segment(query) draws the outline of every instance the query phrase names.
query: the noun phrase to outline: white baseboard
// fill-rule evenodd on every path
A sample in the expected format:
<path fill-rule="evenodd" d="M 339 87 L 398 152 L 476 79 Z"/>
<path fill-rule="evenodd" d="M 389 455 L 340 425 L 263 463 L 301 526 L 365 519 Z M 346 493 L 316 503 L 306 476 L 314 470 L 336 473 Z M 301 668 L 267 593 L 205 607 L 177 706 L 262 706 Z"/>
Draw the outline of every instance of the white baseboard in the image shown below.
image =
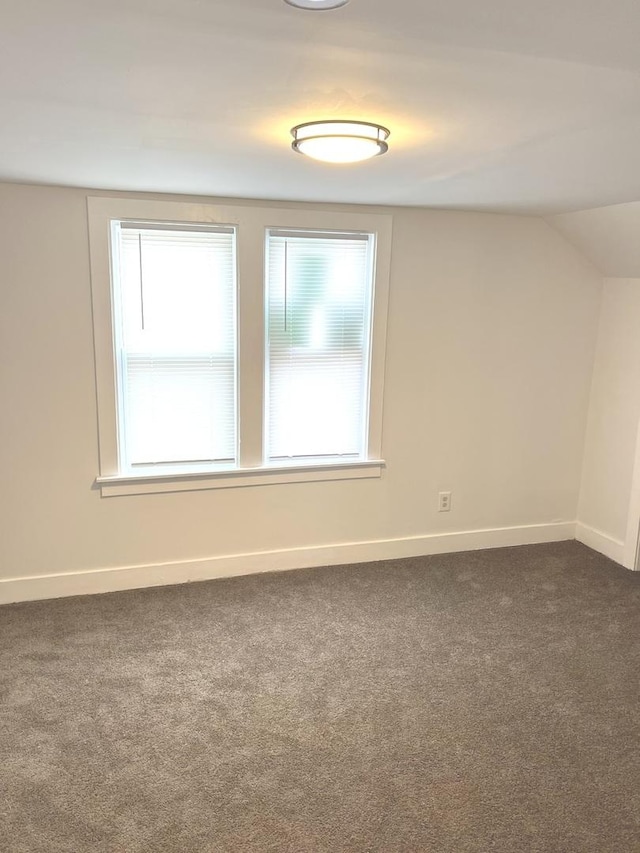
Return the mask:
<path fill-rule="evenodd" d="M 262 572 L 388 559 L 567 540 L 575 538 L 575 522 L 555 523 L 433 534 L 392 539 L 366 541 L 223 556 L 177 562 L 95 569 L 68 573 L 4 579 L 0 579 L 0 604 L 77 595 L 101 593 L 146 587 L 181 583 Z"/>
<path fill-rule="evenodd" d="M 576 529 L 575 538 L 580 542 L 608 557 L 618 563 L 624 566 L 625 554 L 625 543 L 612 537 L 597 529 L 580 522 L 576 522 Z"/>

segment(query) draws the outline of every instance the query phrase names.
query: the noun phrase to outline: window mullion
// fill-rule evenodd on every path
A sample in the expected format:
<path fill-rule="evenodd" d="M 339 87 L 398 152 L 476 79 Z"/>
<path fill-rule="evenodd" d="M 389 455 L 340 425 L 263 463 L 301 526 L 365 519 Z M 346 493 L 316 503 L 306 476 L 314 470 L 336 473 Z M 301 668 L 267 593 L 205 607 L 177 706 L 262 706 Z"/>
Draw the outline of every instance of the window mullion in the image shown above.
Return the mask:
<path fill-rule="evenodd" d="M 239 229 L 237 246 L 239 291 L 238 296 L 238 331 L 239 353 L 238 365 L 239 465 L 243 468 L 260 467 L 263 463 L 263 408 L 264 386 L 264 256 L 265 234 L 263 224 L 251 223 Z"/>

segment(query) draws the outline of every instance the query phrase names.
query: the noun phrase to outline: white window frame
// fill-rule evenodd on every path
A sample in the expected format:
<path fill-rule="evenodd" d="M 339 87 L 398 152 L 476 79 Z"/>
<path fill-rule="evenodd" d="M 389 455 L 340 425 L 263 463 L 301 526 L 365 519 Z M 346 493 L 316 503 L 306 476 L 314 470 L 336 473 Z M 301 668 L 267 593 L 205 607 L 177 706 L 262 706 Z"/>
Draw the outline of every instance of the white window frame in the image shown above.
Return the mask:
<path fill-rule="evenodd" d="M 88 197 L 88 214 L 96 378 L 100 473 L 95 480 L 103 496 L 169 492 L 299 482 L 380 477 L 385 464 L 382 455 L 383 390 L 391 250 L 392 217 L 388 215 L 274 207 L 149 200 L 132 198 Z M 238 467 L 215 471 L 130 474 L 119 471 L 115 352 L 114 347 L 111 223 L 118 220 L 175 224 L 235 226 L 237 235 L 238 323 L 238 408 L 239 448 Z M 263 465 L 263 420 L 265 349 L 265 259 L 266 235 L 269 228 L 334 232 L 347 231 L 373 233 L 376 240 L 371 338 L 370 384 L 366 459 L 354 461 L 277 466 Z"/>

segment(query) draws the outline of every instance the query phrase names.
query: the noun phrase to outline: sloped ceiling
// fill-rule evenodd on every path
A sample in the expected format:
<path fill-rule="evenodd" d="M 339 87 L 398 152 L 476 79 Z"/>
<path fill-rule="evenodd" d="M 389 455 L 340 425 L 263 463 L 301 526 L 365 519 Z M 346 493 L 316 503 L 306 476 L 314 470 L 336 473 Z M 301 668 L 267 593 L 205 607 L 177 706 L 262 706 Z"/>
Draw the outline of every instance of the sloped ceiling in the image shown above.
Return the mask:
<path fill-rule="evenodd" d="M 588 258 L 605 277 L 640 278 L 640 202 L 610 206 L 549 217 L 548 221 L 555 227 L 577 248 Z"/>
<path fill-rule="evenodd" d="M 0 34 L 0 179 L 100 187 L 282 199 L 437 206 L 550 213 L 640 199 L 640 49 L 640 4 L 635 0 L 411 0 L 354 0 L 334 12 L 304 12 L 274 0 L 25 0 L 3 6 Z M 332 167 L 307 160 L 289 150 L 289 127 L 311 118 L 355 118 L 378 121 L 392 129 L 389 154 L 353 167 Z"/>

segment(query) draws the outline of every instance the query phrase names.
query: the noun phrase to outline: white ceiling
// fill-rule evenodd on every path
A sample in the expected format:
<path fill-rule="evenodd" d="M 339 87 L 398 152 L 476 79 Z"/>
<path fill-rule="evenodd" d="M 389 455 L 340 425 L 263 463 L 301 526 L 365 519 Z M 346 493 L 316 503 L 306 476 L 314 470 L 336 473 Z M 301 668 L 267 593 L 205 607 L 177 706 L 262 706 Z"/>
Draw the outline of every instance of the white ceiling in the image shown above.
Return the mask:
<path fill-rule="evenodd" d="M 5 0 L 0 25 L 0 179 L 123 189 L 178 192 L 258 198 L 438 206 L 531 212 L 558 212 L 640 199 L 640 2 L 633 0 L 356 0 L 334 12 L 305 12 L 273 0 Z M 390 152 L 383 157 L 349 167 L 318 164 L 290 151 L 288 128 L 307 119 L 340 117 L 378 121 L 391 129 Z"/>

